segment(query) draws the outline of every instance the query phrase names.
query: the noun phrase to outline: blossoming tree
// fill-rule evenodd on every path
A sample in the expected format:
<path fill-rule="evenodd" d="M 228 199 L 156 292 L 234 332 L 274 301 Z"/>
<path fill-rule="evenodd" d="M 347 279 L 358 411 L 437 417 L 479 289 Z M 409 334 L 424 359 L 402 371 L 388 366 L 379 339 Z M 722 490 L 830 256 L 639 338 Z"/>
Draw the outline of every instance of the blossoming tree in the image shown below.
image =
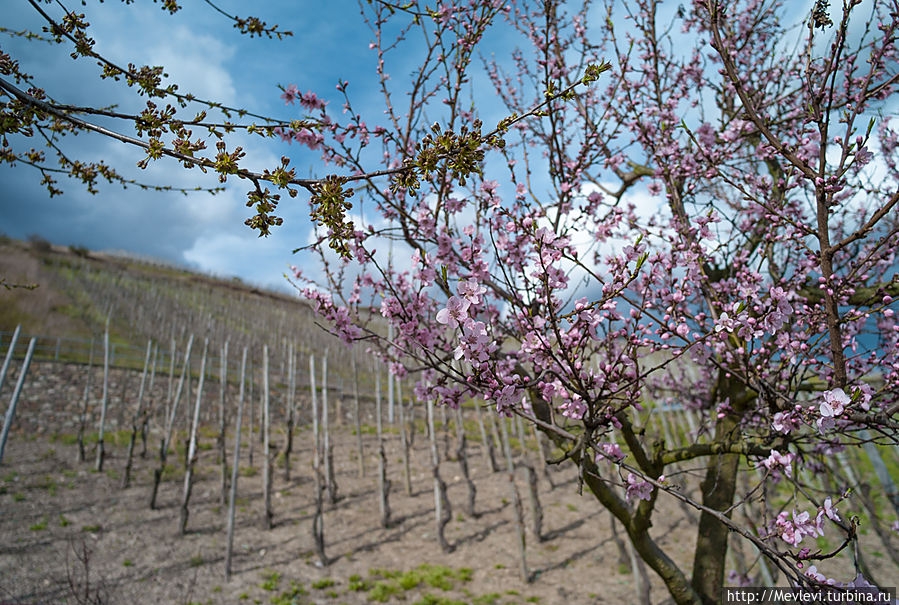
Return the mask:
<path fill-rule="evenodd" d="M 897 83 L 895 5 L 847 3 L 833 20 L 820 1 L 792 30 L 785 27 L 784 5 L 695 1 L 688 11 L 645 1 L 577 7 L 553 2 L 445 4 L 425 16 L 412 7 L 396 16 L 427 37 L 428 55 L 413 75 L 407 114 L 395 108 L 386 65 L 397 39 L 386 34 L 392 9 L 384 4 L 372 7 L 388 120 L 381 128 L 366 127 L 347 100 L 348 122 L 326 109 L 318 113 L 326 140 L 314 141 L 326 160 L 366 175 L 365 149 L 376 148 L 396 172 L 389 185 L 366 176 L 360 202 L 380 214 L 359 226 L 345 217 L 350 184 L 334 179 L 313 195 L 313 215 L 329 228 L 315 248 L 329 269 L 329 287 L 303 289 L 348 343 L 364 341 L 417 381 L 417 395 L 454 406 L 471 397 L 482 398 L 503 415 L 521 414 L 553 438 L 594 496 L 622 523 L 638 554 L 663 579 L 676 603 L 720 603 L 729 534 L 749 542 L 795 584 L 838 583 L 818 572 L 816 561 L 834 556 L 856 540 L 857 522 L 836 510 L 848 486 L 831 454 L 864 442 L 895 443 L 897 402 L 896 248 L 899 223 L 895 134 L 887 112 Z M 496 21 L 519 32 L 533 47 L 513 53 L 511 66 L 485 60 L 487 74 L 510 117 L 484 129 L 464 94 L 478 43 Z M 692 570 L 679 567 L 651 534 L 653 514 L 661 497 L 679 499 L 699 512 Z M 694 442 L 683 447 L 647 429 L 644 408 L 678 404 L 703 415 Z M 384 261 L 385 238 L 412 252 L 411 268 L 399 272 Z M 389 342 L 361 309 L 372 293 L 395 335 Z M 632 202 L 641 195 L 660 202 L 659 212 L 646 216 Z M 819 551 L 813 539 L 824 534 L 842 537 L 837 547 Z M 348 259 L 349 274 L 329 259 L 327 245 Z M 779 492 L 788 498 L 779 506 L 767 495 Z M 822 470 L 833 480 L 816 482 Z"/>
<path fill-rule="evenodd" d="M 899 135 L 894 124 L 899 6 L 895 0 L 847 1 L 833 10 L 822 0 L 798 12 L 794 3 L 706 0 L 675 6 L 647 0 L 570 3 L 460 0 L 430 8 L 422 1 L 361 3 L 373 34 L 384 112 L 360 116 L 347 82 L 336 85 L 342 104 L 285 83 L 282 98 L 299 109 L 298 121 L 251 128 L 320 151 L 328 167 L 319 179 L 298 180 L 288 158 L 261 174 L 243 169 L 241 149 L 228 152 L 224 127 L 215 156 L 203 156 L 203 139 L 191 139 L 190 124 L 154 107 L 140 121 L 149 161 L 165 156 L 252 183 L 249 226 L 265 234 L 282 222 L 276 214 L 281 194 L 308 190 L 320 237 L 308 248 L 324 270 L 322 280 L 296 270 L 296 284 L 349 345 L 368 347 L 390 363 L 393 373 L 413 376 L 417 398 L 455 407 L 470 398 L 530 421 L 550 437 L 590 493 L 622 524 L 637 554 L 659 575 L 676 603 L 718 603 L 724 586 L 729 539 L 753 544 L 769 567 L 799 585 L 876 583 L 857 544 L 858 524 L 842 452 L 877 444 L 896 444 L 899 425 L 899 326 L 895 318 L 899 232 Z M 3 79 L 5 132 L 47 120 L 77 130 L 91 127 L 77 114 Z M 693 565 L 678 564 L 653 533 L 653 516 L 663 498 L 678 501 L 698 515 Z M 649 411 L 683 407 L 699 420 L 688 444 L 672 443 L 648 424 Z M 53 33 L 89 56 L 84 24 L 70 14 Z M 849 552 L 859 574 L 830 579 L 818 571 L 819 561 Z M 148 75 L 106 65 L 113 75 L 134 75 L 152 95 L 172 96 Z M 391 60 L 421 57 L 409 78 L 390 78 Z M 487 59 L 481 49 L 497 50 L 494 34 L 501 37 L 504 60 Z M 1 74 L 16 74 L 11 58 L 3 57 Z M 814 539 L 822 535 L 838 537 L 820 550 Z"/>

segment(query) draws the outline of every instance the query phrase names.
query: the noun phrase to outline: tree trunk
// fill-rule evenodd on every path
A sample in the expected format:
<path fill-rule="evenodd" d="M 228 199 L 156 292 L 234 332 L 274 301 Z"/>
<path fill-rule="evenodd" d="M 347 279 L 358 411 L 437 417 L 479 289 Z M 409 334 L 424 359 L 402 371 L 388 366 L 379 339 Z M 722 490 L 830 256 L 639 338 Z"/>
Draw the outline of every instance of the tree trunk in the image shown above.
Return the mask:
<path fill-rule="evenodd" d="M 729 529 L 714 516 L 705 510 L 700 515 L 691 584 L 704 605 L 712 605 L 722 602 L 722 590 L 724 582 Z M 739 454 L 718 454 L 709 458 L 705 477 L 700 485 L 703 505 L 710 509 L 724 513 L 729 517 L 731 512 L 725 512 L 731 507 L 736 490 Z M 739 436 L 739 419 L 742 411 L 736 403 L 732 403 L 732 411 L 717 421 L 714 442 L 726 444 Z M 732 402 L 740 401 L 742 388 L 728 380 L 722 379 L 721 391 Z"/>

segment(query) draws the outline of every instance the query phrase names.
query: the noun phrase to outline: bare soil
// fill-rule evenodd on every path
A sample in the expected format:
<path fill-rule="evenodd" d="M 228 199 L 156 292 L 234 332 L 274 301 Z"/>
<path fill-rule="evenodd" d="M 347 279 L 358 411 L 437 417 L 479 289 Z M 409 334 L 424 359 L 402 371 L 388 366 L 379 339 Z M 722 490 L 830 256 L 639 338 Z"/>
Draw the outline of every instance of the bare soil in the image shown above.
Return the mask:
<path fill-rule="evenodd" d="M 107 444 L 105 472 L 95 473 L 92 447 L 85 462 L 79 462 L 77 446 L 71 444 L 73 424 L 72 396 L 50 379 L 68 366 L 40 364 L 37 371 L 39 389 L 31 389 L 21 403 L 0 472 L 0 603 L 369 603 L 380 594 L 376 584 L 398 586 L 397 574 L 428 564 L 450 568 L 455 574 L 441 587 L 407 581 L 404 587 L 386 593 L 386 602 L 460 603 L 636 603 L 632 576 L 611 535 L 608 513 L 587 493 L 578 495 L 575 469 L 567 466 L 551 471 L 554 488 L 540 475 L 540 495 L 545 512 L 542 542 L 533 533 L 528 512 L 527 560 L 534 579 L 522 582 L 508 474 L 490 472 L 478 443 L 470 443 L 470 463 L 477 488 L 477 518 L 462 514 L 467 491 L 456 461 L 446 460 L 440 464 L 454 512 L 446 534 L 455 551 L 443 554 L 436 539 L 429 447 L 424 433 L 415 434 L 411 496 L 404 491 L 399 437 L 393 428 L 387 436 L 393 526 L 385 530 L 379 525 L 374 434 L 364 431 L 366 476 L 358 478 L 354 436 L 347 422 L 334 430 L 339 501 L 325 510 L 324 527 L 329 566 L 319 566 L 311 531 L 314 493 L 311 470 L 312 434 L 305 426 L 297 431 L 289 483 L 278 465 L 274 474 L 274 529 L 262 529 L 261 445 L 256 441 L 252 474 L 246 439 L 242 445 L 232 579 L 224 581 L 227 507 L 220 502 L 219 471 L 212 433 L 204 431 L 186 536 L 177 534 L 183 481 L 180 456 L 169 456 L 175 470 L 161 486 L 156 511 L 147 507 L 159 436 L 151 432 L 146 458 L 136 457 L 132 487 L 120 487 L 126 449 L 120 433 L 116 445 Z M 661 498 L 653 534 L 658 543 L 683 569 L 690 569 L 696 526 L 670 498 Z M 881 558 L 868 557 L 876 572 L 886 579 L 899 577 Z M 652 602 L 665 603 L 668 595 L 660 581 L 652 576 Z M 515 476 L 527 511 L 527 493 L 522 470 Z M 283 431 L 272 437 L 279 448 L 283 442 Z M 234 452 L 229 436 L 228 457 Z"/>

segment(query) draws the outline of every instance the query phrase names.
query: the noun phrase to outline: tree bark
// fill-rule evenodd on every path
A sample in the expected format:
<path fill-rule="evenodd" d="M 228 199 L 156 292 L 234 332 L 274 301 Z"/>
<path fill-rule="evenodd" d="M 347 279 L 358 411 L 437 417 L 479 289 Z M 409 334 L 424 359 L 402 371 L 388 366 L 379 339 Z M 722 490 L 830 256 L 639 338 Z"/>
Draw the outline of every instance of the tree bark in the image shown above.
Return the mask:
<path fill-rule="evenodd" d="M 729 529 L 708 511 L 701 511 L 694 555 L 693 573 L 691 583 L 704 605 L 712 605 L 722 602 L 722 590 L 724 582 Z M 710 457 L 704 480 L 700 484 L 703 506 L 721 512 L 729 517 L 736 489 L 740 454 L 720 453 Z M 738 402 L 745 400 L 742 386 L 732 380 L 721 377 L 719 385 L 719 402 L 727 398 L 731 403 L 731 410 L 716 423 L 714 443 L 727 443 L 739 438 L 739 421 L 744 408 Z"/>

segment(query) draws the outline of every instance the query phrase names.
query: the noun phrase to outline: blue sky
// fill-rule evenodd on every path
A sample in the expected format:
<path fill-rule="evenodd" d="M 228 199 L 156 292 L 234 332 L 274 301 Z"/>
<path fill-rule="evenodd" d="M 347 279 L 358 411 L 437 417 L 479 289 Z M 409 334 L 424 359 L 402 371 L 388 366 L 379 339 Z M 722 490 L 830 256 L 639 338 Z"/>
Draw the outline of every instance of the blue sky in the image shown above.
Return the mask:
<path fill-rule="evenodd" d="M 343 100 L 334 85 L 347 79 L 354 108 L 373 126 L 383 109 L 375 68 L 378 55 L 368 47 L 374 36 L 360 16 L 358 2 L 347 0 L 329 3 L 274 0 L 253 5 L 251 14 L 295 34 L 281 41 L 241 36 L 228 21 L 200 0 L 191 0 L 172 17 L 157 4 L 109 1 L 69 7 L 86 14 L 99 53 L 120 64 L 163 65 L 180 90 L 266 115 L 290 119 L 302 117 L 297 106 L 284 106 L 278 85 L 296 84 L 301 91 L 312 90 L 331 103 L 331 114 L 338 117 Z M 263 240 L 242 223 L 251 213 L 245 206 L 246 182 L 230 179 L 225 192 L 217 195 L 148 192 L 101 183 L 99 194 L 91 195 L 78 182 L 59 181 L 65 195 L 49 198 L 35 169 L 22 165 L 12 168 L 0 165 L 0 232 L 19 239 L 35 233 L 59 245 L 80 244 L 92 249 L 121 250 L 189 266 L 221 276 L 235 275 L 254 284 L 292 290 L 282 276 L 289 264 L 306 265 L 304 273 L 315 273 L 308 259 L 290 252 L 311 240 L 305 192 L 294 199 L 284 198 L 278 212 L 286 222 Z M 98 68 L 89 60 L 72 61 L 69 47 L 1 36 L 0 45 L 58 101 L 74 105 L 117 105 L 125 111 L 141 111 L 146 100 L 127 88 L 98 79 Z M 180 186 L 218 185 L 216 178 L 185 170 L 172 160 L 160 160 L 143 172 L 134 166 L 143 156 L 140 150 L 100 136 L 81 135 L 66 142 L 73 157 L 106 161 L 124 174 L 150 184 L 168 184 Z M 258 170 L 275 167 L 281 154 L 290 156 L 300 176 L 326 175 L 316 154 L 272 139 L 237 137 L 247 152 L 247 167 Z M 471 96 L 486 124 L 495 123 L 506 115 L 485 73 L 473 77 Z M 40 30 L 45 21 L 27 3 L 2 0 L 7 6 L 4 28 Z M 508 61 L 519 41 L 507 26 L 489 31 L 480 52 Z M 387 68 L 396 90 L 404 90 L 405 79 L 419 59 L 413 44 L 390 56 Z M 221 0 L 219 5 L 229 13 L 247 16 L 244 2 Z M 123 134 L 134 134 L 128 123 L 108 124 Z"/>
<path fill-rule="evenodd" d="M 277 84 L 295 83 L 302 91 L 313 90 L 339 107 L 342 102 L 335 88 L 338 78 L 351 81 L 351 92 L 362 106 L 375 90 L 374 68 L 377 56 L 367 47 L 372 38 L 355 2 L 334 3 L 275 1 L 253 4 L 251 14 L 295 33 L 282 41 L 241 36 L 228 21 L 204 3 L 194 0 L 173 17 L 155 4 L 94 3 L 69 7 L 87 15 L 98 52 L 119 63 L 163 65 L 182 91 L 268 115 L 290 119 L 300 117 L 297 107 L 284 106 Z M 308 211 L 303 194 L 292 200 L 286 198 L 280 211 L 286 223 L 268 238 L 260 239 L 242 223 L 252 213 L 244 204 L 247 182 L 229 180 L 226 191 L 218 195 L 145 192 L 102 183 L 99 193 L 91 196 L 79 182 L 60 181 L 65 194 L 51 198 L 40 184 L 40 174 L 29 166 L 5 167 L 0 167 L 0 232 L 19 239 L 35 233 L 57 244 L 130 251 L 271 287 L 290 289 L 282 277 L 289 264 L 301 261 L 290 252 L 307 241 L 309 229 Z M 118 105 L 125 110 L 142 109 L 145 100 L 123 86 L 100 81 L 97 67 L 89 60 L 73 61 L 64 46 L 0 36 L 0 49 L 14 57 L 58 101 L 75 105 Z M 163 159 L 142 172 L 134 164 L 143 157 L 139 150 L 100 136 L 81 135 L 66 143 L 73 156 L 105 160 L 123 173 L 150 184 L 217 185 L 217 180 Z M 311 173 L 315 156 L 271 139 L 243 138 L 249 168 L 274 167 L 283 153 L 291 156 L 302 177 Z M 44 22 L 27 3 L 3 0 L 4 28 L 38 30 Z M 224 0 L 219 4 L 234 15 L 247 16 L 246 3 Z M 135 134 L 126 123 L 114 124 L 119 133 Z"/>
<path fill-rule="evenodd" d="M 128 5 L 116 0 L 69 7 L 86 13 L 98 52 L 120 64 L 163 65 L 182 91 L 275 117 L 290 119 L 301 117 L 299 106 L 284 106 L 278 85 L 296 84 L 301 91 L 311 90 L 331 103 L 331 115 L 339 116 L 343 99 L 334 87 L 339 80 L 348 80 L 353 107 L 372 125 L 382 111 L 375 70 L 377 55 L 368 47 L 373 38 L 354 0 L 329 2 L 274 0 L 251 5 L 235 0 L 220 0 L 220 7 L 233 14 L 253 15 L 295 34 L 281 41 L 240 36 L 230 22 L 200 0 L 184 1 L 185 8 L 174 16 L 147 2 Z M 261 240 L 243 222 L 251 213 L 245 206 L 247 182 L 230 179 L 226 191 L 217 195 L 148 192 L 101 183 L 99 194 L 91 195 L 77 182 L 60 181 L 65 195 L 49 198 L 36 170 L 22 165 L 12 169 L 4 165 L 0 167 L 0 232 L 19 239 L 35 233 L 57 244 L 126 251 L 189 266 L 221 276 L 237 276 L 254 284 L 290 290 L 282 275 L 290 264 L 305 265 L 306 273 L 315 273 L 309 260 L 290 251 L 310 241 L 307 195 L 284 199 L 278 212 L 286 223 Z M 0 33 L 0 49 L 14 57 L 58 101 L 75 105 L 117 105 L 125 111 L 140 111 L 146 101 L 129 89 L 98 79 L 98 68 L 89 60 L 72 61 L 68 47 L 18 39 Z M 122 173 L 150 184 L 216 186 L 216 178 L 162 159 L 143 172 L 134 166 L 144 155 L 138 150 L 102 136 L 82 135 L 65 141 L 73 157 L 107 161 Z M 245 146 L 247 167 L 257 170 L 276 167 L 280 155 L 289 155 L 300 177 L 326 174 L 316 154 L 272 139 L 238 137 L 228 144 Z M 6 28 L 40 30 L 44 20 L 24 0 L 1 0 Z M 505 115 L 484 75 L 474 78 L 472 96 L 487 124 Z M 417 62 L 413 46 L 387 64 L 397 89 L 403 89 L 404 79 Z M 505 30 L 489 32 L 483 52 L 509 57 L 518 42 Z M 641 190 L 632 201 L 650 215 L 659 205 Z M 129 124 L 110 125 L 123 134 L 134 134 Z M 38 142 L 18 140 L 17 147 L 38 146 Z M 669 3 L 665 10 L 674 11 L 677 3 Z"/>

